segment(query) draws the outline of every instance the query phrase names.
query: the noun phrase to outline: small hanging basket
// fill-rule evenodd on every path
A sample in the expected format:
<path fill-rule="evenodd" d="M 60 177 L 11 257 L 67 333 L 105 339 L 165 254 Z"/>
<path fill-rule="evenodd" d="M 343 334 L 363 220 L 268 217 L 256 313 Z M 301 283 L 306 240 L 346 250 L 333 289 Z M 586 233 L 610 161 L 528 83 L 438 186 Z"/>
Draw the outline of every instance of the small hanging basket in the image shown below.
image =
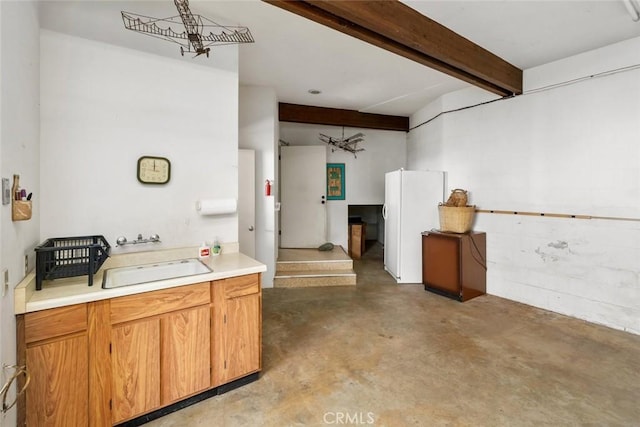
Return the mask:
<path fill-rule="evenodd" d="M 439 213 L 440 231 L 444 232 L 465 233 L 469 232 L 472 228 L 475 212 L 475 206 L 447 206 L 442 204 L 438 206 Z"/>

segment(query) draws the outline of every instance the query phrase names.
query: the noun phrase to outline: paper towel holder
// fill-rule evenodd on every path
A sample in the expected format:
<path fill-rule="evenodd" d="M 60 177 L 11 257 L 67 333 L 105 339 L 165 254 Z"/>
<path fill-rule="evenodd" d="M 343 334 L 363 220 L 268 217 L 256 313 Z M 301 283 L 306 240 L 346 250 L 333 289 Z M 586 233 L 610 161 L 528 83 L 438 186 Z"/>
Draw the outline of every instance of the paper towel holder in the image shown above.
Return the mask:
<path fill-rule="evenodd" d="M 224 215 L 235 214 L 237 211 L 237 199 L 203 199 L 196 201 L 196 210 L 199 214 L 204 216 L 215 215 Z"/>

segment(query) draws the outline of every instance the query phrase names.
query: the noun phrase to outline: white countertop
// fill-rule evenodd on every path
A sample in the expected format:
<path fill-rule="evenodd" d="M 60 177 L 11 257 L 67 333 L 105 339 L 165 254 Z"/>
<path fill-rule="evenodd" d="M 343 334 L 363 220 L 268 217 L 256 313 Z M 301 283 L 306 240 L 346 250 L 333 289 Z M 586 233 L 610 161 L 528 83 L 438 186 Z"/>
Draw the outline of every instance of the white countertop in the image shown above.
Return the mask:
<path fill-rule="evenodd" d="M 197 283 L 262 272 L 267 271 L 265 265 L 237 251 L 237 245 L 224 246 L 221 255 L 201 259 L 213 272 L 203 274 L 133 285 L 110 289 L 102 289 L 102 279 L 104 271 L 109 268 L 176 260 L 188 258 L 197 258 L 198 248 L 184 248 L 122 254 L 112 256 L 107 259 L 102 267 L 93 277 L 93 285 L 88 287 L 88 275 L 48 281 L 43 281 L 42 290 L 35 291 L 35 271 L 30 272 L 16 287 L 14 291 L 14 304 L 15 314 L 20 314 L 75 304 L 95 301 Z"/>

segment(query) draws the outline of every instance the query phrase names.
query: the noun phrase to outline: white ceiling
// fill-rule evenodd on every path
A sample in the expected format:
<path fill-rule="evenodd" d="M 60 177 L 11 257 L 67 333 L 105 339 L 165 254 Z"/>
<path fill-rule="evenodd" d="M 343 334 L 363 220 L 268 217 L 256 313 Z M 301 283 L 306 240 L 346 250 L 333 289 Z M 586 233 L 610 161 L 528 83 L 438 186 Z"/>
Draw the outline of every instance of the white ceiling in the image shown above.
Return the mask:
<path fill-rule="evenodd" d="M 202 15 L 222 24 L 249 26 L 257 42 L 240 46 L 240 84 L 274 87 L 280 102 L 350 109 L 381 114 L 408 115 L 445 93 L 470 85 L 258 0 L 190 0 L 192 13 Z M 520 68 L 525 69 L 631 38 L 640 36 L 640 22 L 633 22 L 621 0 L 583 1 L 540 0 L 536 1 L 509 0 L 493 1 L 449 1 L 404 0 L 408 5 Z M 151 1 L 43 1 L 40 5 L 40 21 L 43 28 L 192 62 L 224 68 L 228 55 L 224 55 L 224 46 L 213 48 L 211 57 L 181 58 L 177 45 L 125 30 L 120 15 L 121 10 L 160 18 L 177 15 L 173 0 Z M 320 95 L 309 95 L 308 89 L 322 90 Z"/>

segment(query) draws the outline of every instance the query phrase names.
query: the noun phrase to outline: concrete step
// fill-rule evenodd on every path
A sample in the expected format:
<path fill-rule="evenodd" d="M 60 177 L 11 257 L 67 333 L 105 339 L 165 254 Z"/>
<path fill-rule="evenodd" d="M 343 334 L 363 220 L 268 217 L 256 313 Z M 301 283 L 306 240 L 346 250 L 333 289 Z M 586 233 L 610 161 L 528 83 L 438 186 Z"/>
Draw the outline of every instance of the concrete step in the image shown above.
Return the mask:
<path fill-rule="evenodd" d="M 274 279 L 274 287 L 310 287 L 333 286 L 351 286 L 356 285 L 356 273 L 351 269 L 342 269 L 340 270 L 315 270 L 293 271 L 283 271 L 277 270 Z"/>
<path fill-rule="evenodd" d="M 276 267 L 276 271 L 306 271 L 329 270 L 349 270 L 353 269 L 353 262 L 341 246 L 336 246 L 330 251 L 319 251 L 316 249 L 280 249 Z"/>
<path fill-rule="evenodd" d="M 331 270 L 349 270 L 353 269 L 353 262 L 350 258 L 346 260 L 318 260 L 296 261 L 278 261 L 276 264 L 276 270 L 284 272 L 308 271 Z"/>

